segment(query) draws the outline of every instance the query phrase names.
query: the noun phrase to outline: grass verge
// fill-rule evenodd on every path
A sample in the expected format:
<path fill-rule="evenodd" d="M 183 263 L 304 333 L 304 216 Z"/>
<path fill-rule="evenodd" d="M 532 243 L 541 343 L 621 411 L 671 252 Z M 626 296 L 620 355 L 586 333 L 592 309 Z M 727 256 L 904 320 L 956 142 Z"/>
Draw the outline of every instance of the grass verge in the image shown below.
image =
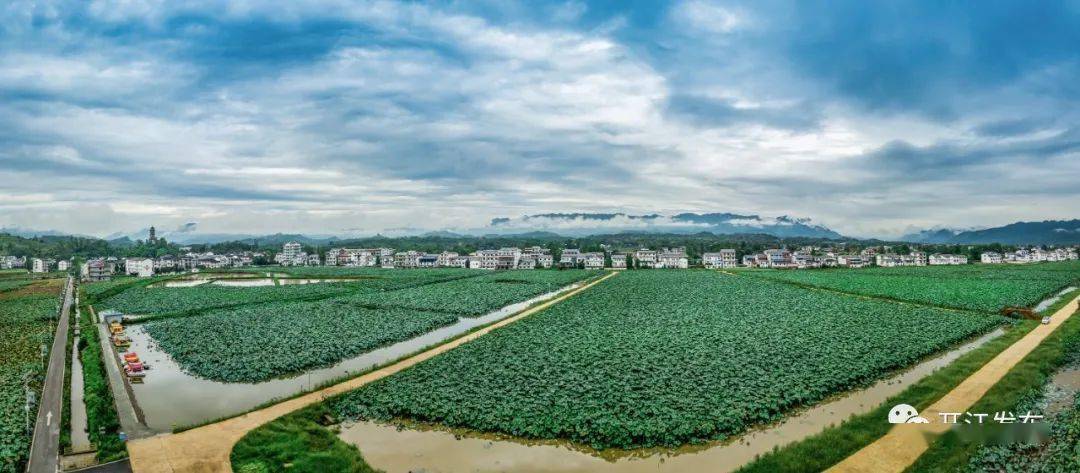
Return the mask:
<path fill-rule="evenodd" d="M 79 354 L 83 369 L 84 385 L 84 403 L 86 407 L 89 440 L 97 449 L 96 457 L 99 462 L 104 463 L 127 457 L 126 444 L 119 439 L 121 428 L 102 357 L 102 351 L 96 327 L 93 322 L 86 304 L 80 306 L 80 331 L 83 335 L 80 339 Z"/>
<path fill-rule="evenodd" d="M 264 473 L 282 471 L 298 473 L 344 472 L 353 473 L 376 472 L 365 462 L 358 448 L 339 439 L 336 434 L 323 424 L 332 423 L 328 408 L 321 402 L 277 419 L 248 433 L 234 446 L 230 459 L 233 471 L 240 473 Z"/>

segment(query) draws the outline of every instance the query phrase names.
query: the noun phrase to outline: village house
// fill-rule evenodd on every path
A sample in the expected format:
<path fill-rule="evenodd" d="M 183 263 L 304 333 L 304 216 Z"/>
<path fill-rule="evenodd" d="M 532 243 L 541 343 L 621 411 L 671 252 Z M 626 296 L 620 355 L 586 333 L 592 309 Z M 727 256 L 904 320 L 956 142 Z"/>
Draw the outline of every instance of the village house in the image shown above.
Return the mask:
<path fill-rule="evenodd" d="M 105 281 L 111 279 L 115 272 L 116 268 L 116 263 L 110 260 L 99 258 L 90 260 L 84 263 L 80 270 L 82 279 L 89 281 Z"/>
<path fill-rule="evenodd" d="M 734 249 L 722 249 L 718 252 L 704 253 L 702 257 L 702 263 L 705 268 L 714 269 L 729 268 L 733 268 L 737 266 L 736 253 Z"/>
<path fill-rule="evenodd" d="M 129 258 L 125 260 L 125 274 L 130 275 L 135 275 L 139 277 L 150 277 L 154 275 L 154 261 L 149 258 Z"/>
<path fill-rule="evenodd" d="M 624 253 L 612 253 L 611 256 L 611 269 L 627 269 L 627 261 L 628 255 Z"/>
<path fill-rule="evenodd" d="M 633 260 L 636 267 L 641 268 L 652 268 L 656 267 L 658 254 L 657 251 L 643 248 L 634 252 L 633 255 Z"/>
<path fill-rule="evenodd" d="M 682 269 L 687 269 L 689 265 L 689 260 L 684 248 L 664 248 L 655 256 L 657 257 L 655 268 Z"/>
<path fill-rule="evenodd" d="M 961 265 L 968 264 L 968 258 L 967 256 L 951 254 L 934 254 L 929 256 L 929 265 Z"/>
<path fill-rule="evenodd" d="M 1005 262 L 1002 254 L 995 252 L 984 252 L 980 254 L 980 259 L 981 263 L 988 264 L 997 264 Z"/>
<path fill-rule="evenodd" d="M 838 266 L 853 268 L 862 268 L 870 265 L 872 261 L 859 254 L 848 254 L 846 255 L 837 255 L 836 259 Z"/>
<path fill-rule="evenodd" d="M 605 254 L 601 252 L 590 252 L 582 255 L 584 260 L 584 269 L 604 269 Z"/>

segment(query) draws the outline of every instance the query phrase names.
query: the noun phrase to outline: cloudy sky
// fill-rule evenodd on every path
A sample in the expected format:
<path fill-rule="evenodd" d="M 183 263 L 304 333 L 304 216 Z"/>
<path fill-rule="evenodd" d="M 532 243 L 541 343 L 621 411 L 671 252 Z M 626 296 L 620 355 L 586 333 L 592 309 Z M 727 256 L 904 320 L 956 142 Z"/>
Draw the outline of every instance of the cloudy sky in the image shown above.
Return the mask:
<path fill-rule="evenodd" d="M 324 234 L 399 228 L 479 227 L 495 217 L 559 211 L 646 212 L 710 211 L 799 216 L 855 236 L 894 236 L 922 226 L 972 227 L 1080 216 L 1080 6 L 1079 2 L 775 2 L 771 1 L 589 2 L 482 1 L 423 3 L 324 1 L 11 1 L 0 8 L 0 225 L 100 235 L 197 221 L 199 231 L 252 233 L 290 231 Z"/>

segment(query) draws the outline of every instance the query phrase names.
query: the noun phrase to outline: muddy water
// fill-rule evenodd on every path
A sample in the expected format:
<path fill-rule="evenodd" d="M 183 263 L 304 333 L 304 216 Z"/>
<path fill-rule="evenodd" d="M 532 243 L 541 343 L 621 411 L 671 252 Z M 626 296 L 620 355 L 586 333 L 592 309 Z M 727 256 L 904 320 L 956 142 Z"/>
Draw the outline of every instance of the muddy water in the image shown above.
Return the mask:
<path fill-rule="evenodd" d="M 476 328 L 505 318 L 526 308 L 534 303 L 550 298 L 582 285 L 579 283 L 535 298 L 508 306 L 480 317 L 461 318 L 455 323 L 414 338 L 368 352 L 326 368 L 318 369 L 296 376 L 259 383 L 225 383 L 199 378 L 184 372 L 168 354 L 160 350 L 141 325 L 129 325 L 126 330 L 132 342 L 130 349 L 151 366 L 143 384 L 132 385 L 136 402 L 143 413 L 148 426 L 156 432 L 168 432 L 178 426 L 186 426 L 243 412 L 261 404 L 311 390 L 319 385 L 369 369 L 455 337 Z"/>
<path fill-rule="evenodd" d="M 1080 391 L 1080 363 L 1074 363 L 1069 366 L 1064 367 L 1057 371 L 1052 377 L 1047 391 L 1053 395 L 1048 395 L 1047 404 L 1044 413 L 1049 416 L 1065 411 L 1073 406 L 1073 399 Z"/>
<path fill-rule="evenodd" d="M 1076 289 L 1076 287 L 1069 287 L 1064 289 L 1058 293 L 1054 296 L 1040 302 L 1034 309 L 1037 312 L 1041 312 L 1047 309 L 1058 301 L 1062 297 L 1066 294 Z"/>
<path fill-rule="evenodd" d="M 218 286 L 233 287 L 253 287 L 283 285 L 306 284 L 333 282 L 339 282 L 356 281 L 353 279 L 330 279 L 326 278 L 316 279 L 290 278 L 275 280 L 271 278 L 241 278 L 235 277 L 221 278 L 215 277 L 188 279 L 180 279 L 164 281 L 159 283 L 152 284 L 148 287 L 161 288 L 190 287 L 207 284 Z"/>
<path fill-rule="evenodd" d="M 357 446 L 371 466 L 389 473 L 414 471 L 437 472 L 499 472 L 506 471 L 539 473 L 570 472 L 650 472 L 731 471 L 778 447 L 815 434 L 854 415 L 865 413 L 952 361 L 1004 333 L 1004 329 L 998 329 L 864 389 L 854 391 L 791 416 L 781 423 L 753 431 L 737 439 L 675 449 L 655 449 L 624 452 L 597 452 L 556 442 L 525 442 L 436 429 L 400 429 L 396 426 L 371 422 L 351 423 L 343 426 L 339 437 Z"/>

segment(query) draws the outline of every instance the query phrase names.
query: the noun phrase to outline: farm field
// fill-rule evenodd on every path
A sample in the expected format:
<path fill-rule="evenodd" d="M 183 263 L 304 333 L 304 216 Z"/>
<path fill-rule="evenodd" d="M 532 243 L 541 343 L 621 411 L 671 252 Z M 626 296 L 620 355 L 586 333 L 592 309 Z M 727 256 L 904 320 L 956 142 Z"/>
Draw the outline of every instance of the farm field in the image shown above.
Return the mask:
<path fill-rule="evenodd" d="M 132 288 L 108 299 L 100 306 L 130 313 L 199 313 L 192 317 L 151 318 L 140 323 L 163 351 L 171 355 L 186 372 L 211 380 L 226 382 L 259 382 L 324 367 L 385 345 L 403 341 L 457 321 L 461 315 L 477 316 L 563 287 L 599 272 L 551 271 L 466 272 L 433 270 L 377 270 L 385 277 L 358 279 L 352 282 L 256 287 L 221 287 L 204 285 L 184 288 Z"/>
<path fill-rule="evenodd" d="M 24 385 L 27 375 L 31 380 L 30 387 L 40 396 L 41 382 L 44 370 L 40 357 L 41 345 L 51 340 L 49 319 L 56 316 L 58 297 L 61 288 L 59 280 L 47 281 L 40 280 L 0 294 L 0 343 L 4 347 L 0 352 L 0 467 L 14 471 L 25 461 L 29 448 L 30 436 L 25 433 L 24 408 L 26 397 Z"/>
<path fill-rule="evenodd" d="M 751 426 L 776 420 L 791 409 L 811 404 L 837 392 L 863 385 L 955 343 L 1006 322 L 1005 318 L 987 314 L 904 304 L 812 290 L 769 280 L 703 271 L 627 271 L 568 300 L 412 368 L 329 401 L 331 410 L 344 418 L 391 420 L 401 418 L 529 438 L 569 440 L 599 449 L 674 446 L 731 436 Z"/>
<path fill-rule="evenodd" d="M 259 382 L 331 364 L 383 345 L 407 339 L 455 321 L 456 315 L 403 309 L 370 309 L 339 301 L 325 300 L 306 302 L 279 302 L 210 311 L 197 317 L 164 319 L 145 323 L 144 327 L 164 351 L 170 354 L 185 370 L 197 376 L 224 382 Z"/>
<path fill-rule="evenodd" d="M 363 293 L 347 298 L 362 304 L 379 307 L 425 310 L 458 314 L 464 316 L 479 316 L 510 304 L 548 293 L 582 280 L 604 273 L 597 271 L 575 270 L 555 271 L 521 271 L 506 273 L 491 273 L 480 276 L 384 293 Z"/>
<path fill-rule="evenodd" d="M 1080 281 L 1080 262 L 1062 262 L 1031 265 L 983 265 L 886 268 L 871 268 L 855 270 L 837 269 L 794 271 L 767 270 L 746 272 L 758 277 L 865 295 L 961 309 L 996 312 L 1007 306 L 1030 307 L 1057 290 Z"/>
<path fill-rule="evenodd" d="M 406 271 L 376 270 L 348 273 L 352 276 L 365 276 L 348 282 L 327 282 L 311 284 L 249 287 L 229 287 L 204 284 L 192 287 L 148 287 L 143 284 L 127 283 L 130 287 L 97 303 L 97 308 L 116 310 L 126 314 L 155 315 L 188 314 L 213 309 L 269 302 L 322 299 L 359 292 L 375 292 L 389 291 L 467 277 L 477 277 L 476 272 L 462 273 L 455 271 L 425 270 Z M 90 288 L 103 284 L 101 292 L 111 289 L 108 283 L 94 283 Z M 122 289 L 125 284 L 118 284 Z"/>

